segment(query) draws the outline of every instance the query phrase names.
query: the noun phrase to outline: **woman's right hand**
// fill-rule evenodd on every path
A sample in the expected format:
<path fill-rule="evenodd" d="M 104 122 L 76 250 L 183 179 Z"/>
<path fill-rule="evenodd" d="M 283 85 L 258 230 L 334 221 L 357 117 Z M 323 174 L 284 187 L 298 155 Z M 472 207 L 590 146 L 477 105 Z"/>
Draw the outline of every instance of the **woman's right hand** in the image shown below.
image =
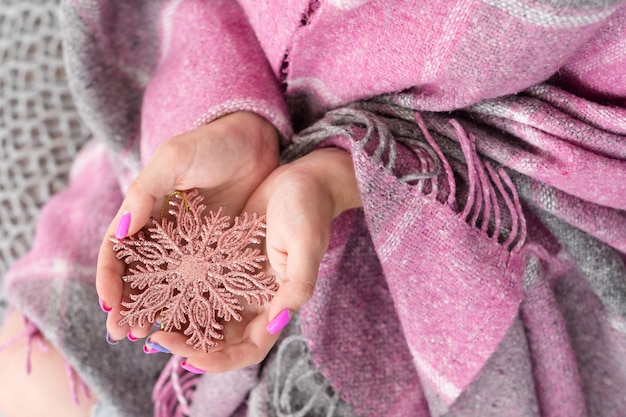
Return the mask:
<path fill-rule="evenodd" d="M 155 153 L 148 164 L 129 186 L 124 200 L 116 216 L 109 226 L 102 242 L 98 258 L 96 281 L 97 290 L 103 310 L 108 311 L 107 326 L 109 340 L 120 340 L 130 334 L 136 338 L 145 337 L 151 329 L 138 327 L 131 329 L 128 325 L 120 326 L 122 301 L 131 292 L 122 279 L 127 265 L 116 258 L 111 238 L 121 238 L 135 234 L 147 225 L 151 216 L 158 217 L 164 197 L 176 190 L 199 189 L 208 210 L 214 210 L 223 205 L 226 209 L 225 214 L 232 216 L 240 213 L 249 198 L 259 185 L 278 165 L 278 132 L 265 118 L 249 112 L 234 112 L 187 133 L 176 136 L 162 144 Z"/>
<path fill-rule="evenodd" d="M 204 371 L 214 373 L 230 371 L 258 363 L 263 360 L 277 340 L 281 329 L 289 320 L 290 316 L 307 302 L 313 294 L 320 264 L 328 245 L 332 220 L 346 210 L 362 205 L 351 155 L 343 150 L 335 148 L 317 149 L 298 160 L 275 169 L 252 195 L 243 211 L 266 214 L 266 248 L 269 266 L 268 273 L 275 276 L 280 286 L 271 302 L 261 307 L 254 305 L 244 307 L 242 321 L 230 321 L 224 324 L 223 334 L 225 338 L 207 354 L 186 344 L 186 339 L 181 333 L 160 331 L 151 334 L 150 341 L 164 347 L 171 353 L 185 358 L 185 365 L 197 372 Z"/>

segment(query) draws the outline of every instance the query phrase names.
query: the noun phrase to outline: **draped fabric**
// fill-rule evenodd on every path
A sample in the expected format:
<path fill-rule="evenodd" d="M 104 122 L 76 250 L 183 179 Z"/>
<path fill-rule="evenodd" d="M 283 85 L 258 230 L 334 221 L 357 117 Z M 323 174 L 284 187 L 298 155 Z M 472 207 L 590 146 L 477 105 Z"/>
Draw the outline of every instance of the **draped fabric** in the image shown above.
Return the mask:
<path fill-rule="evenodd" d="M 369 0 L 285 1 L 68 1 L 63 2 L 65 53 L 73 99 L 95 138 L 74 162 L 69 188 L 50 200 L 41 216 L 33 249 L 10 269 L 3 289 L 10 300 L 52 341 L 101 400 L 101 410 L 119 416 L 178 415 L 188 412 L 195 416 L 264 415 L 469 416 L 620 416 L 626 413 L 626 214 L 626 79 L 626 7 L 618 1 L 458 0 L 427 2 Z M 100 239 L 122 200 L 123 189 L 163 141 L 237 109 L 260 113 L 280 131 L 283 162 L 293 160 L 319 147 L 340 146 L 352 155 L 364 208 L 343 213 L 333 224 L 330 246 L 320 268 L 317 289 L 291 330 L 261 366 L 219 375 L 184 378 L 174 359 L 147 357 L 131 343 L 107 346 L 94 287 L 94 270 Z M 289 371 L 303 369 L 300 380 Z"/>

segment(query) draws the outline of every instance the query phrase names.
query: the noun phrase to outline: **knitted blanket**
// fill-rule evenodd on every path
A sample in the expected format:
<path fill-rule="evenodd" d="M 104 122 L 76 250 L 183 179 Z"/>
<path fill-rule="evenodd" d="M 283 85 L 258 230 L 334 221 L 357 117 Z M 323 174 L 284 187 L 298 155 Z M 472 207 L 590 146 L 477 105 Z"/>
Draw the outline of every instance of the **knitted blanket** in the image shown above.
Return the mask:
<path fill-rule="evenodd" d="M 33 249 L 10 269 L 4 288 L 7 298 L 36 324 L 100 398 L 102 412 L 122 416 L 146 416 L 153 413 L 152 388 L 159 415 L 227 416 L 231 415 L 502 416 L 623 416 L 626 410 L 626 83 L 620 74 L 626 63 L 626 9 L 621 2 L 445 1 L 417 6 L 401 1 L 392 8 L 384 1 L 202 2 L 193 0 L 116 2 L 64 1 L 64 43 L 70 82 L 80 113 L 96 137 L 74 162 L 69 188 L 50 200 L 41 215 Z M 313 299 L 303 308 L 293 333 L 284 337 L 262 367 L 189 379 L 168 359 L 145 355 L 132 343 L 107 346 L 93 281 L 100 238 L 122 199 L 122 190 L 163 140 L 234 110 L 255 111 L 270 120 L 282 134 L 285 163 L 321 146 L 339 146 L 352 154 L 364 206 L 336 218 Z M 175 396 L 182 383 L 188 394 Z"/>
<path fill-rule="evenodd" d="M 0 55 L 2 59 L 0 67 L 0 183 L 0 283 L 9 266 L 27 252 L 32 243 L 35 225 L 41 207 L 51 196 L 66 187 L 69 170 L 79 148 L 86 140 L 88 131 L 77 113 L 68 87 L 62 53 L 62 39 L 60 31 L 59 1 L 23 1 L 1 0 L 0 5 Z M 2 317 L 2 295 L 0 294 L 0 322 Z"/>

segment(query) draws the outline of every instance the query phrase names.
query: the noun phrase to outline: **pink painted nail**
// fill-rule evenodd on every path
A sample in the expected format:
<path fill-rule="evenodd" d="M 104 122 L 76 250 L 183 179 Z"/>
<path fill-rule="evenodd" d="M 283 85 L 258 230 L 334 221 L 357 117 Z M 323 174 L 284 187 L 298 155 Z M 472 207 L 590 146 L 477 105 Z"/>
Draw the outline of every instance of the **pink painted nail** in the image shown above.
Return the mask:
<path fill-rule="evenodd" d="M 127 211 L 121 217 L 116 230 L 115 236 L 117 239 L 121 239 L 125 238 L 128 234 L 131 218 L 131 213 Z"/>
<path fill-rule="evenodd" d="M 144 353 L 148 354 L 152 354 L 159 353 L 159 351 L 150 347 L 151 346 L 145 345 L 144 344 L 143 349 Z"/>
<path fill-rule="evenodd" d="M 108 313 L 113 309 L 107 306 L 106 305 L 103 300 L 99 298 L 99 302 L 100 308 L 101 308 L 103 312 Z"/>
<path fill-rule="evenodd" d="M 138 338 L 132 335 L 132 331 L 129 330 L 128 334 L 127 332 L 127 339 L 131 341 L 131 342 L 135 342 L 139 339 Z"/>
<path fill-rule="evenodd" d="M 288 309 L 284 309 L 272 320 L 270 322 L 267 326 L 267 330 L 271 335 L 275 334 L 279 332 L 288 324 L 290 320 L 292 315 L 292 311 Z"/>
<path fill-rule="evenodd" d="M 206 372 L 193 366 L 187 363 L 185 362 L 187 361 L 182 361 L 180 365 L 181 365 L 182 368 L 190 372 L 197 374 L 203 374 Z"/>

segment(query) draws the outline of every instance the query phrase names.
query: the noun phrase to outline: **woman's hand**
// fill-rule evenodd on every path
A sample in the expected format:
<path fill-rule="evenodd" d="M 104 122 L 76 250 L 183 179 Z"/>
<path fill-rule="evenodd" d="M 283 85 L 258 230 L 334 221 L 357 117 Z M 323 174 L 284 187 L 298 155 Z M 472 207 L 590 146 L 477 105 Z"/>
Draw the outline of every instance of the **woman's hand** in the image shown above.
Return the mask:
<path fill-rule="evenodd" d="M 237 112 L 225 116 L 195 130 L 172 138 L 160 146 L 148 164 L 130 185 L 120 209 L 107 230 L 99 252 L 96 280 L 97 290 L 103 310 L 108 311 L 107 326 L 109 340 L 120 340 L 127 336 L 132 339 L 146 336 L 151 329 L 138 327 L 118 326 L 121 315 L 121 301 L 128 296 L 129 288 L 121 279 L 127 266 L 116 258 L 110 238 L 122 238 L 136 233 L 148 223 L 151 215 L 158 218 L 163 198 L 175 190 L 200 189 L 208 209 L 216 209 L 220 206 L 225 206 L 227 215 L 237 215 L 260 183 L 278 166 L 278 135 L 274 127 L 260 116 L 246 112 Z"/>
<path fill-rule="evenodd" d="M 313 293 L 321 260 L 327 250 L 332 220 L 345 210 L 362 205 L 350 155 L 342 150 L 334 148 L 318 149 L 298 160 L 278 168 L 264 181 L 250 199 L 245 208 L 248 212 L 266 213 L 267 230 L 266 245 L 270 268 L 269 273 L 275 274 L 281 286 L 268 307 L 245 306 L 242 322 L 231 321 L 225 324 L 223 332 L 224 338 L 211 353 L 205 353 L 185 344 L 185 338 L 181 333 L 159 331 L 150 336 L 150 346 L 164 347 L 172 353 L 186 358 L 184 366 L 193 371 L 222 372 L 237 369 L 262 361 L 277 340 L 279 331 L 288 322 L 288 317 L 310 299 Z"/>

